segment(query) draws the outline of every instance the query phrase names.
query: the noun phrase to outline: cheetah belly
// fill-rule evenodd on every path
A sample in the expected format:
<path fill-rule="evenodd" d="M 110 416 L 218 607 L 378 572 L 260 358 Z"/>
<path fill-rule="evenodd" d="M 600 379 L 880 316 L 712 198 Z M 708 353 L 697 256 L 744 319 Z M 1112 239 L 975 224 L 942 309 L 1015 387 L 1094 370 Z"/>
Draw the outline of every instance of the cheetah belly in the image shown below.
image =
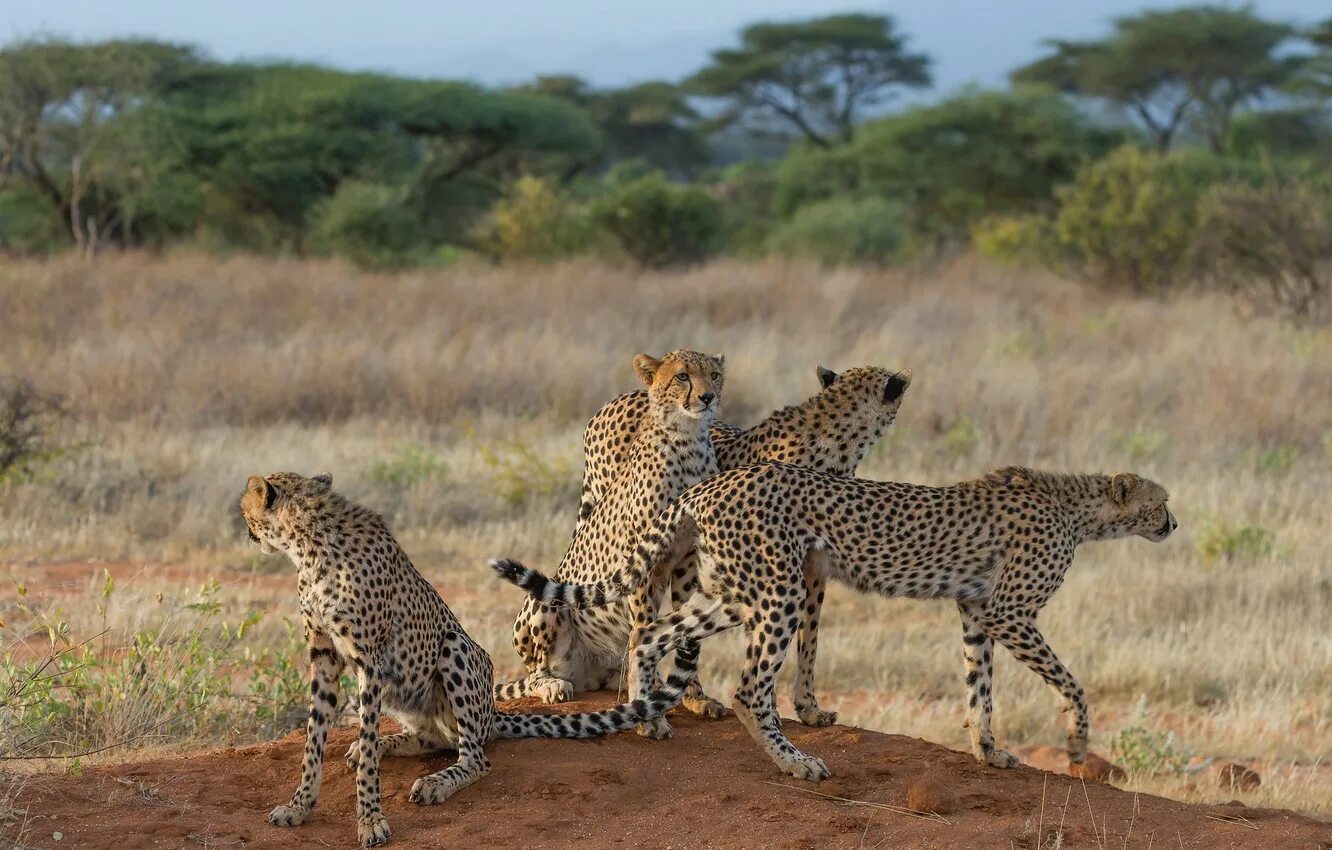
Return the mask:
<path fill-rule="evenodd" d="M 630 617 L 627 603 L 616 602 L 604 607 L 577 611 L 573 618 L 590 663 L 587 670 L 590 677 L 595 677 L 598 672 L 590 667 L 598 665 L 617 671 L 626 653 L 630 634 Z"/>

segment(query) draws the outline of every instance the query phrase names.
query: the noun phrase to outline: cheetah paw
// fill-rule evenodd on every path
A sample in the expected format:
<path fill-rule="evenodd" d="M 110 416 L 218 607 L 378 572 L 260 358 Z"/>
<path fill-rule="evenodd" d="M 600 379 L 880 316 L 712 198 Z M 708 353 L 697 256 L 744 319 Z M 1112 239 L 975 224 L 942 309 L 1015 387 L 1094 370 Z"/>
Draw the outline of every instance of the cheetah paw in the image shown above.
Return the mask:
<path fill-rule="evenodd" d="M 985 755 L 984 760 L 989 766 L 1001 769 L 1008 769 L 1016 766 L 1020 763 L 1018 758 L 1012 754 L 1004 750 L 995 748 L 991 750 Z"/>
<path fill-rule="evenodd" d="M 636 731 L 641 736 L 656 740 L 669 739 L 672 735 L 672 730 L 668 721 L 665 718 L 659 717 L 652 720 L 641 723 L 636 726 Z"/>
<path fill-rule="evenodd" d="M 458 788 L 452 783 L 428 776 L 417 780 L 413 785 L 409 793 L 408 801 L 421 805 L 431 805 L 440 803 L 447 799 L 455 793 Z"/>
<path fill-rule="evenodd" d="M 363 847 L 373 847 L 383 845 L 390 839 L 390 827 L 387 819 L 382 813 L 361 818 L 358 822 L 358 839 Z"/>
<path fill-rule="evenodd" d="M 573 688 L 571 683 L 563 680 L 546 680 L 533 689 L 534 693 L 539 696 L 542 702 L 549 704 L 568 701 L 573 696 Z"/>
<path fill-rule="evenodd" d="M 810 756 L 802 756 L 787 762 L 783 767 L 784 772 L 798 779 L 817 782 L 831 777 L 831 772 L 822 759 Z"/>
<path fill-rule="evenodd" d="M 797 716 L 802 724 L 814 727 L 825 727 L 835 724 L 838 718 L 837 712 L 820 710 L 816 707 L 797 709 Z"/>
<path fill-rule="evenodd" d="M 270 824 L 281 827 L 293 827 L 301 825 L 309 813 L 309 809 L 301 809 L 286 805 L 279 805 L 271 811 L 268 817 Z"/>
<path fill-rule="evenodd" d="M 358 771 L 361 748 L 359 740 L 355 740 L 349 747 L 343 757 L 344 762 L 352 772 Z"/>
<path fill-rule="evenodd" d="M 726 715 L 727 709 L 718 701 L 709 697 L 686 697 L 681 701 L 684 708 L 695 715 L 710 719 L 720 719 Z"/>

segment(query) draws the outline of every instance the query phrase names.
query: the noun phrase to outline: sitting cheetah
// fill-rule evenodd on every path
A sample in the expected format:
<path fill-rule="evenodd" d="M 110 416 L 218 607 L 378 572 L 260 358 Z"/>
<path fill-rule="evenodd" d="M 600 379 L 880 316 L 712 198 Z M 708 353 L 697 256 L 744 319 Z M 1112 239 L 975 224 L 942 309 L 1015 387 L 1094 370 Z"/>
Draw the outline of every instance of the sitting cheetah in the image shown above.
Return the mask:
<path fill-rule="evenodd" d="M 649 409 L 630 447 L 624 474 L 617 477 L 578 528 L 555 574 L 568 581 L 593 582 L 618 570 L 658 513 L 690 486 L 718 472 L 709 432 L 719 407 L 723 383 L 723 357 L 678 350 L 658 360 L 642 353 L 634 358 L 634 368 L 648 387 Z M 535 607 L 515 627 L 515 644 L 522 654 L 528 671 L 525 681 L 500 686 L 495 693 L 501 700 L 534 693 L 549 703 L 566 699 L 574 692 L 605 687 L 617 678 L 632 635 L 632 623 L 644 628 L 656 615 L 659 598 L 664 591 L 664 583 L 646 583 L 627 602 L 599 610 L 560 611 Z M 657 737 L 669 735 L 669 725 L 662 718 L 639 730 Z"/>
<path fill-rule="evenodd" d="M 312 673 L 311 704 L 300 784 L 289 804 L 275 807 L 268 819 L 277 826 L 301 825 L 317 801 L 327 734 L 336 708 L 339 677 L 347 663 L 354 667 L 359 683 L 360 736 L 345 756 L 357 775 L 358 837 L 366 847 L 385 843 L 391 830 L 380 806 L 379 759 L 384 756 L 417 754 L 457 747 L 458 763 L 414 782 L 409 799 L 420 804 L 438 803 L 488 773 L 490 766 L 483 747 L 492 738 L 541 737 L 589 737 L 631 728 L 679 702 L 665 693 L 602 712 L 555 716 L 498 713 L 493 702 L 493 668 L 488 654 L 472 641 L 431 584 L 414 567 L 377 513 L 351 503 L 331 489 L 331 475 L 308 478 L 290 472 L 249 478 L 240 506 L 250 537 L 266 552 L 284 551 L 297 566 L 298 587 Z M 402 731 L 380 739 L 378 730 L 381 705 L 401 722 Z"/>
<path fill-rule="evenodd" d="M 641 693 L 664 652 L 742 623 L 751 641 L 733 709 L 781 770 L 798 778 L 821 780 L 831 774 L 822 760 L 800 753 L 780 731 L 773 685 L 799 618 L 805 590 L 802 573 L 812 565 L 857 589 L 892 596 L 954 599 L 961 615 L 969 697 L 967 714 L 974 754 L 982 762 L 1001 769 L 1017 764 L 1014 756 L 995 748 L 990 728 L 992 641 L 998 641 L 1057 691 L 1070 711 L 1068 750 L 1071 762 L 1083 762 L 1087 755 L 1088 709 L 1081 687 L 1049 647 L 1035 625 L 1038 612 L 1061 584 L 1078 545 L 1083 542 L 1137 535 L 1157 543 L 1178 527 L 1162 487 L 1137 475 L 1066 475 L 1012 467 L 944 488 L 838 477 L 774 462 L 725 472 L 692 488 L 660 516 L 622 572 L 606 585 L 583 586 L 554 582 L 510 562 L 493 562 L 495 570 L 548 605 L 601 605 L 643 582 L 693 545 L 698 551 L 700 592 L 680 609 L 656 621 L 645 631 L 634 655 L 630 694 Z"/>
<path fill-rule="evenodd" d="M 711 436 L 722 470 L 773 460 L 784 461 L 837 475 L 849 477 L 894 419 L 900 406 L 901 389 L 910 384 L 910 369 L 899 373 L 876 367 L 857 367 L 838 373 L 820 366 L 816 371 L 822 390 L 803 402 L 777 410 L 748 431 L 719 421 L 712 424 Z M 649 405 L 647 392 L 626 393 L 601 408 L 588 423 L 584 439 L 585 469 L 576 536 L 602 496 L 618 475 Z M 822 572 L 807 571 L 806 601 L 799 640 L 800 670 L 814 670 L 818 620 L 825 591 Z M 524 660 L 532 657 L 530 636 L 543 614 L 533 599 L 526 598 L 514 626 L 514 646 Z M 810 681 L 802 679 L 796 684 L 798 717 L 809 725 L 828 725 L 836 721 L 836 713 L 819 710 Z M 691 682 L 683 704 L 693 712 L 718 717 L 722 712 L 721 705 L 704 697 L 695 680 Z M 688 597 L 695 564 L 692 554 L 681 563 L 671 585 L 677 607 Z M 497 686 L 497 697 L 504 699 L 527 694 L 525 682 Z"/>

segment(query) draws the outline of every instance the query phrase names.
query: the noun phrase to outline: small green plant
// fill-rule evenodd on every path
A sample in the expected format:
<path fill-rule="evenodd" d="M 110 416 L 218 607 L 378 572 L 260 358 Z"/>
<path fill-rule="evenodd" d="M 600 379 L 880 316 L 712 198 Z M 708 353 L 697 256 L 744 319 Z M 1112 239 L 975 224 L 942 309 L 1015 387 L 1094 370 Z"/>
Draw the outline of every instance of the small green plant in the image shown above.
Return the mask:
<path fill-rule="evenodd" d="M 1181 774 L 1186 769 L 1193 754 L 1179 742 L 1173 732 L 1161 732 L 1149 728 L 1146 722 L 1147 706 L 1143 696 L 1135 708 L 1133 722 L 1113 736 L 1108 743 L 1108 750 L 1113 761 L 1130 773 L 1151 775 L 1156 774 Z"/>
<path fill-rule="evenodd" d="M 1287 445 L 1279 445 L 1261 450 L 1257 455 L 1256 464 L 1259 470 L 1269 475 L 1284 476 L 1292 470 L 1300 457 L 1300 451 L 1297 446 Z"/>
<path fill-rule="evenodd" d="M 1141 426 L 1137 426 L 1132 432 L 1115 438 L 1111 444 L 1112 450 L 1117 454 L 1125 455 L 1133 461 L 1140 461 L 1155 456 L 1168 445 L 1169 438 L 1165 433 Z"/>
<path fill-rule="evenodd" d="M 230 622 L 223 620 L 217 581 L 203 585 L 190 601 L 173 605 L 165 603 L 160 618 L 127 634 L 107 628 L 107 613 L 115 598 L 115 581 L 107 572 L 97 599 L 102 631 L 77 643 L 68 620 L 45 616 L 22 602 L 17 609 L 31 618 L 23 632 L 46 631 L 49 649 L 25 662 L 12 652 L 0 659 L 0 748 L 30 756 L 74 757 L 81 753 L 137 744 L 149 739 L 208 740 L 238 733 L 261 738 L 283 733 L 299 723 L 307 690 L 293 658 L 299 658 L 302 639 L 290 623 L 286 628 L 287 640 L 255 652 L 246 637 L 264 615 L 253 610 Z M 21 601 L 26 598 L 26 587 L 15 585 Z"/>
<path fill-rule="evenodd" d="M 1204 523 L 1195 543 L 1199 552 L 1207 561 L 1244 559 L 1255 560 L 1270 556 L 1276 552 L 1276 536 L 1274 532 L 1260 526 L 1216 520 Z"/>
<path fill-rule="evenodd" d="M 981 435 L 979 424 L 972 416 L 964 415 L 955 420 L 949 428 L 941 437 L 942 444 L 948 451 L 958 455 L 964 455 L 973 452 L 979 444 Z"/>
<path fill-rule="evenodd" d="M 521 505 L 536 497 L 552 495 L 571 487 L 576 480 L 565 462 L 546 460 L 529 445 L 515 441 L 481 447 L 480 454 L 481 460 L 491 471 L 494 491 L 510 506 Z"/>
<path fill-rule="evenodd" d="M 379 483 L 402 487 L 406 487 L 423 481 L 447 477 L 449 467 L 443 458 L 419 444 L 406 444 L 399 447 L 396 453 L 391 457 L 374 461 L 367 472 L 369 478 Z"/>

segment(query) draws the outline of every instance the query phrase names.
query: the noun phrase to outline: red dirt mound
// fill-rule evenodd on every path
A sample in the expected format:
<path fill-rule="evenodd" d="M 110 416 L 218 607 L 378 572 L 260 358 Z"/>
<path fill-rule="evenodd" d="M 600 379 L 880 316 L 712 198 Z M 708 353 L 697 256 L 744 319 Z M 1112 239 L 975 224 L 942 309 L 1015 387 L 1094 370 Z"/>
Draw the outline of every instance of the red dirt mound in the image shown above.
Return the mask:
<path fill-rule="evenodd" d="M 783 727 L 799 747 L 826 760 L 836 776 L 818 785 L 781 776 L 734 718 L 712 721 L 673 715 L 674 740 L 651 742 L 630 733 L 594 741 L 500 741 L 487 748 L 494 766 L 490 775 L 439 806 L 419 807 L 406 799 L 413 780 L 450 764 L 448 755 L 386 759 L 382 765 L 385 806 L 396 847 L 830 848 L 834 847 L 1027 848 L 1051 845 L 1062 824 L 1063 847 L 1332 848 L 1332 826 L 1282 810 L 1189 805 L 1027 768 L 1000 771 L 981 767 L 970 756 L 919 740 L 843 727 L 810 729 L 790 720 Z M 354 779 L 340 759 L 354 732 L 343 728 L 332 736 L 320 803 L 305 826 L 281 830 L 266 823 L 267 811 L 288 799 L 298 779 L 303 732 L 269 744 L 183 754 L 177 757 L 86 769 L 81 777 L 41 776 L 30 782 L 22 803 L 32 820 L 22 846 L 33 848 L 349 848 L 355 846 Z M 610 702 L 607 694 L 562 707 L 558 710 L 591 710 Z M 942 799 L 938 816 L 907 811 L 908 797 L 913 808 Z M 523 710 L 543 710 L 523 701 Z"/>

